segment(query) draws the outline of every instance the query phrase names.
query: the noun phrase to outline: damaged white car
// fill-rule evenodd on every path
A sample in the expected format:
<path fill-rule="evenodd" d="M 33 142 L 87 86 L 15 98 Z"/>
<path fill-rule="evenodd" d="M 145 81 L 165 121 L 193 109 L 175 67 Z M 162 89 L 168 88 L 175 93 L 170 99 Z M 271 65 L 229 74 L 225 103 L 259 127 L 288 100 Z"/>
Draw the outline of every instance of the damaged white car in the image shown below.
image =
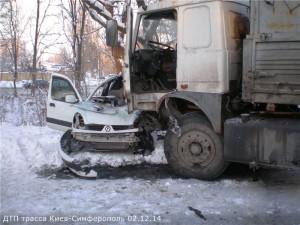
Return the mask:
<path fill-rule="evenodd" d="M 67 166 L 74 172 L 82 176 L 94 176 L 90 168 L 80 165 L 70 157 L 71 153 L 83 151 L 127 151 L 133 153 L 145 154 L 153 151 L 153 140 L 151 135 L 152 127 L 155 123 L 152 119 L 151 115 L 142 115 L 140 111 L 134 111 L 129 114 L 123 95 L 123 81 L 121 75 L 115 75 L 110 77 L 98 86 L 84 101 L 70 79 L 63 75 L 57 74 L 53 74 L 51 78 L 47 106 L 47 125 L 52 128 L 65 131 L 61 139 L 61 146 L 60 153 Z"/>

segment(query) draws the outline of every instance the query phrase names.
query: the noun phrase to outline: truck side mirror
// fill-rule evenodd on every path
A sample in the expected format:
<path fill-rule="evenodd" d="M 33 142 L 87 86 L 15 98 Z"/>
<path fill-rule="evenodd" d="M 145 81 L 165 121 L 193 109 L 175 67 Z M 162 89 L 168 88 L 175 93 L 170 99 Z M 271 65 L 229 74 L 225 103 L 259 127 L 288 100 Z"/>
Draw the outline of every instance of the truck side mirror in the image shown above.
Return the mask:
<path fill-rule="evenodd" d="M 107 20 L 106 27 L 106 42 L 107 46 L 114 47 L 116 47 L 118 44 L 118 24 L 116 20 Z"/>

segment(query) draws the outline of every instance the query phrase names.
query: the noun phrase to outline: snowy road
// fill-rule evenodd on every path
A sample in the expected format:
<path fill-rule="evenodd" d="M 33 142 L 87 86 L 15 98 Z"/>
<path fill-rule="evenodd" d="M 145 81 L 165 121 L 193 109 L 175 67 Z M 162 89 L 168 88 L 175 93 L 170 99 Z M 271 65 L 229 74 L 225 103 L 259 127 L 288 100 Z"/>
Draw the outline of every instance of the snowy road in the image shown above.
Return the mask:
<path fill-rule="evenodd" d="M 129 160 L 108 158 L 103 158 L 109 162 L 101 164 L 128 165 L 123 167 L 116 168 L 105 166 L 99 167 L 99 178 L 95 180 L 85 180 L 75 177 L 62 167 L 62 163 L 57 153 L 60 134 L 47 128 L 33 127 L 16 127 L 4 123 L 0 127 L 1 175 L 1 222 L 5 216 L 15 215 L 31 217 L 36 216 L 47 216 L 47 222 L 17 223 L 18 224 L 96 224 L 85 222 L 76 222 L 76 218 L 90 216 L 114 216 L 122 218 L 122 221 L 114 223 L 98 223 L 102 224 L 233 224 L 283 224 L 300 225 L 300 170 L 293 170 L 263 169 L 258 174 L 259 178 L 258 182 L 253 182 L 250 171 L 244 166 L 234 165 L 219 180 L 212 182 L 206 182 L 194 179 L 184 179 L 174 176 L 165 164 L 139 164 L 145 161 L 152 161 L 133 158 L 134 165 L 129 165 Z M 54 222 L 49 220 L 52 215 L 56 218 L 60 216 L 72 218 L 69 222 Z M 129 222 L 134 217 L 141 220 L 158 220 L 155 222 Z"/>

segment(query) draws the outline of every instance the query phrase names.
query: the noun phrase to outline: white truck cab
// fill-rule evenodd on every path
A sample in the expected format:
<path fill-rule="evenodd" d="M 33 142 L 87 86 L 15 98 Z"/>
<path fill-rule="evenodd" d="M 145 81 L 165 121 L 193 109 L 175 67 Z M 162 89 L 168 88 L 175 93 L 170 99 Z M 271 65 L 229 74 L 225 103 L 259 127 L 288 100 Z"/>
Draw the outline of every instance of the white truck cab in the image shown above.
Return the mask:
<path fill-rule="evenodd" d="M 221 107 L 223 96 L 238 90 L 242 77 L 242 42 L 249 30 L 249 4 L 231 1 L 201 0 L 175 1 L 165 0 L 149 6 L 146 10 L 140 9 L 137 15 L 133 32 L 132 30 L 130 7 L 128 11 L 127 42 L 125 54 L 125 64 L 124 73 L 125 91 L 128 101 L 129 110 L 160 111 L 164 110 L 166 99 L 176 94 L 177 104 L 181 104 L 185 100 L 200 108 L 209 118 L 217 132 L 221 132 Z M 207 104 L 210 102 L 219 102 L 215 104 Z"/>

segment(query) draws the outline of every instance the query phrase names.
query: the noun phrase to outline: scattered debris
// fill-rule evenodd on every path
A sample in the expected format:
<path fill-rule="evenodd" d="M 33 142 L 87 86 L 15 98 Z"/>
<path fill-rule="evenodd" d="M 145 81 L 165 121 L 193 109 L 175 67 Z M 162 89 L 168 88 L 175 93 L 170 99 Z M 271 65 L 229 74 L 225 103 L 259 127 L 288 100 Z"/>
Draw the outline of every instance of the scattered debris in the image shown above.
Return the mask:
<path fill-rule="evenodd" d="M 197 209 L 190 206 L 188 206 L 188 209 L 194 212 L 197 216 L 206 221 L 207 220 L 205 216 L 203 215 L 201 211 Z"/>

